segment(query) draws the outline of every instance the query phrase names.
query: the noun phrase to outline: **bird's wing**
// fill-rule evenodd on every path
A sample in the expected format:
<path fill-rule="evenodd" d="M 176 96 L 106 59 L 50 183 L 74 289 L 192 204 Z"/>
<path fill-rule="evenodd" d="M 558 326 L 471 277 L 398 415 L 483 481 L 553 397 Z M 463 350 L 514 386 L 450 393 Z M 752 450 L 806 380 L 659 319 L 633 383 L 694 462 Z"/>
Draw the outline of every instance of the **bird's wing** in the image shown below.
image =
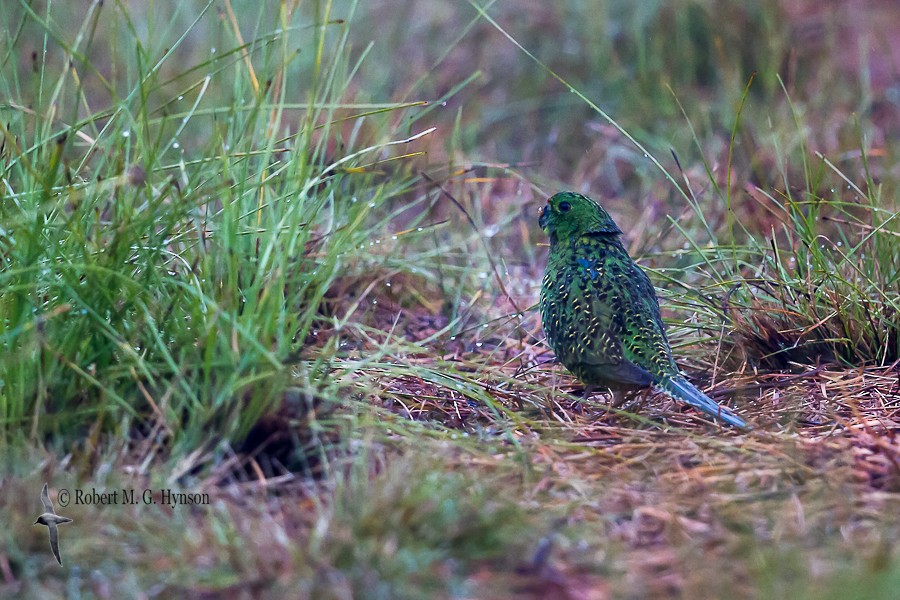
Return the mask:
<path fill-rule="evenodd" d="M 621 335 L 624 358 L 652 374 L 653 378 L 657 381 L 665 374 L 676 373 L 677 369 L 673 360 L 661 315 L 655 289 L 647 276 L 639 266 L 633 263 L 631 276 L 628 278 L 630 285 L 623 286 L 623 305 L 621 320 L 623 331 Z"/>
<path fill-rule="evenodd" d="M 668 345 L 653 285 L 642 270 L 637 266 L 620 246 L 609 246 L 602 252 L 591 251 L 591 244 L 585 244 L 585 257 L 578 257 L 578 263 L 582 273 L 587 275 L 584 285 L 587 291 L 583 322 L 588 334 L 584 346 L 582 362 L 595 364 L 594 371 L 609 370 L 609 378 L 627 385 L 646 386 L 656 382 L 659 369 L 655 362 L 671 360 Z"/>
<path fill-rule="evenodd" d="M 654 303 L 653 289 L 648 280 L 649 293 L 636 278 L 642 275 L 620 245 L 610 245 L 603 240 L 585 237 L 575 250 L 574 263 L 559 269 L 567 274 L 562 280 L 568 282 L 559 288 L 565 296 L 566 308 L 560 311 L 554 331 L 557 337 L 557 355 L 562 354 L 562 362 L 585 381 L 612 387 L 645 387 L 655 383 L 655 378 L 638 355 L 631 351 L 636 328 L 650 324 L 654 329 L 658 326 L 652 319 L 652 314 L 658 315 L 658 306 L 649 307 L 648 303 Z M 549 283 L 554 288 L 558 285 L 556 281 Z"/>
<path fill-rule="evenodd" d="M 56 524 L 52 522 L 48 524 L 49 534 L 51 549 L 58 563 L 62 566 L 62 563 L 60 555 L 58 540 L 58 528 Z"/>
<path fill-rule="evenodd" d="M 42 488 L 41 495 L 41 500 L 44 508 L 44 512 L 48 513 L 55 514 L 53 506 L 49 496 L 48 484 L 46 482 Z"/>

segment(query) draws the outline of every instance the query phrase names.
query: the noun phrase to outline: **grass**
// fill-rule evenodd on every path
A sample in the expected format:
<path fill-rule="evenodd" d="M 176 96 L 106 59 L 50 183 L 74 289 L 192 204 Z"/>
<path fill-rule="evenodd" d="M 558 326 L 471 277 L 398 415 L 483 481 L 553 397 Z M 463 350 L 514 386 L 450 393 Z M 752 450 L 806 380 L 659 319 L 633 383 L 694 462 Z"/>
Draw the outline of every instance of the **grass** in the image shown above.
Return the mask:
<path fill-rule="evenodd" d="M 900 572 L 896 548 L 900 484 L 897 443 L 900 277 L 895 146 L 889 119 L 874 109 L 891 101 L 888 87 L 839 63 L 853 37 L 826 36 L 830 60 L 795 39 L 806 19 L 785 5 L 693 0 L 635 8 L 623 2 L 398 7 L 377 2 L 251 3 L 186 3 L 170 12 L 103 2 L 76 18 L 64 5 L 2 4 L 0 48 L 0 419 L 3 465 L 0 507 L 10 518 L 0 548 L 2 592 L 22 597 L 79 596 L 386 598 L 892 597 Z M 601 195 L 656 282 L 679 360 L 697 383 L 757 425 L 752 435 L 726 430 L 657 396 L 638 411 L 610 411 L 602 398 L 579 399 L 577 382 L 551 361 L 534 307 L 546 250 L 534 216 L 547 193 L 565 187 Z M 58 512 L 76 520 L 60 530 L 63 569 L 49 559 L 45 533 L 32 527 L 42 482 L 49 481 Z M 136 489 L 138 504 L 60 505 L 59 491 Z M 167 507 L 162 490 L 209 494 L 208 504 Z M 825 31 L 846 33 L 839 22 L 823 19 Z"/>

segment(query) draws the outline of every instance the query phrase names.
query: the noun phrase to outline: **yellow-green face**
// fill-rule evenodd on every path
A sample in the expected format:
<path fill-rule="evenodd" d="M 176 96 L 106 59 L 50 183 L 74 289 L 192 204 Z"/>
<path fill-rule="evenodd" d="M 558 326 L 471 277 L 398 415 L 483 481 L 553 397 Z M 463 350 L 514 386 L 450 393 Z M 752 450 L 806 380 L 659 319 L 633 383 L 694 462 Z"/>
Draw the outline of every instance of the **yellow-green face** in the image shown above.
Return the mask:
<path fill-rule="evenodd" d="M 540 213 L 539 224 L 544 232 L 550 236 L 551 240 L 566 239 L 589 233 L 621 234 L 621 231 L 610 216 L 597 202 L 586 196 L 572 192 L 561 192 L 552 196 Z"/>

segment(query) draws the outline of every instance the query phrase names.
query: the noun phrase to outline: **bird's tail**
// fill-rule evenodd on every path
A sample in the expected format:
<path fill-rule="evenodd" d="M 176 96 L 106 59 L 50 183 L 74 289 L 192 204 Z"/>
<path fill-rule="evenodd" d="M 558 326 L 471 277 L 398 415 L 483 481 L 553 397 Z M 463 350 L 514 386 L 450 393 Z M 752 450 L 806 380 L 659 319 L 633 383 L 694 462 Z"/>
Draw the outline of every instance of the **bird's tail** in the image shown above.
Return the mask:
<path fill-rule="evenodd" d="M 674 398 L 683 402 L 721 420 L 730 425 L 745 430 L 752 429 L 745 421 L 728 409 L 718 404 L 695 387 L 681 375 L 664 378 L 656 387 L 669 394 Z"/>

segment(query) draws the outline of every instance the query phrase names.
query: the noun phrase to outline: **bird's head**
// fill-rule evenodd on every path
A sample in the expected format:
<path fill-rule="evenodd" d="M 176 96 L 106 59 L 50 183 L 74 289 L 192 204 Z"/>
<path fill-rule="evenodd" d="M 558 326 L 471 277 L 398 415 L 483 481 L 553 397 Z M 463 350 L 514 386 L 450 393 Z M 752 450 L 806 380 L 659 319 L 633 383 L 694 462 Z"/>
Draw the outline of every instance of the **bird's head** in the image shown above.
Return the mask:
<path fill-rule="evenodd" d="M 618 235 L 622 233 L 611 217 L 597 202 L 586 196 L 572 192 L 560 192 L 549 198 L 539 217 L 539 226 L 551 237 L 551 244 L 561 239 L 569 239 L 582 235 L 592 233 Z"/>

